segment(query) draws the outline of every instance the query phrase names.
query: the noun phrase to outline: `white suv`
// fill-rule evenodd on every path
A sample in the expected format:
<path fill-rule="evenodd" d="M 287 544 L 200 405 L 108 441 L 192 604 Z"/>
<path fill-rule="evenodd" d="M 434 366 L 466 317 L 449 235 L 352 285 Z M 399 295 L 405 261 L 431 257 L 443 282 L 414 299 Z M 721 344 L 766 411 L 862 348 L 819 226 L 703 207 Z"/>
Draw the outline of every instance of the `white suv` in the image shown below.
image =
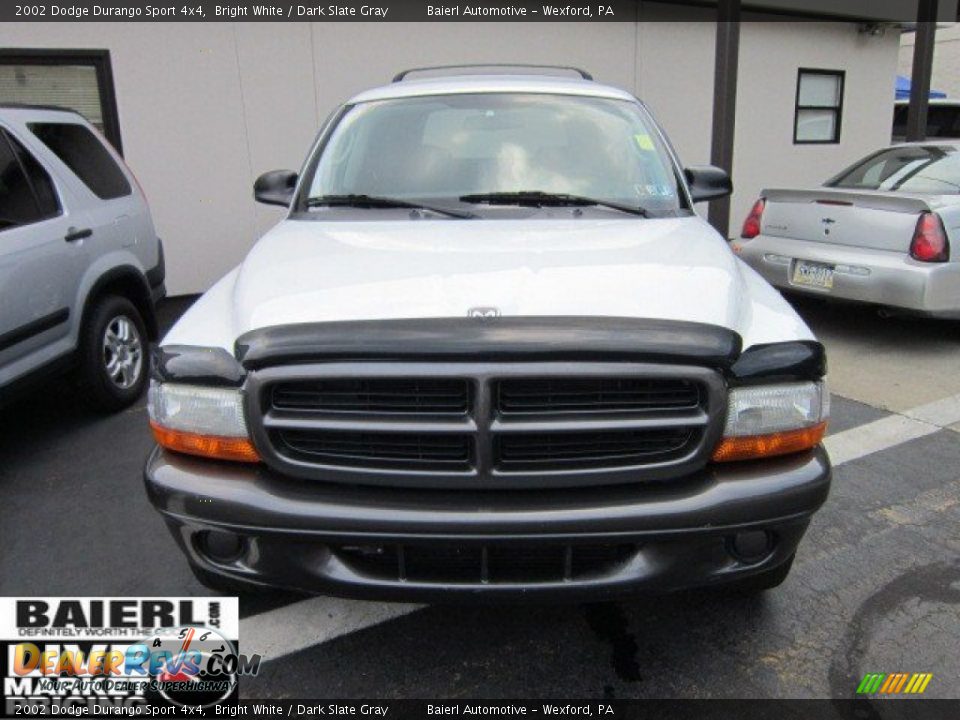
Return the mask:
<path fill-rule="evenodd" d="M 398 82 L 354 96 L 325 125 L 301 172 L 268 172 L 254 186 L 258 199 L 290 207 L 287 217 L 263 237 L 244 261 L 193 305 L 158 347 L 148 409 L 158 447 L 147 461 L 146 488 L 201 580 L 215 587 L 266 585 L 379 597 L 592 597 L 711 584 L 767 589 L 784 580 L 807 524 L 828 493 L 831 468 L 821 444 L 827 413 L 823 348 L 777 291 L 733 255 L 723 238 L 693 211 L 693 203 L 730 193 L 729 178 L 717 168 L 684 168 L 647 109 L 628 93 L 587 80 L 534 76 L 467 76 Z"/>
<path fill-rule="evenodd" d="M 57 108 L 0 104 L 0 401 L 9 398 L 28 381 L 59 370 L 74 369 L 80 390 L 95 407 L 113 411 L 129 405 L 141 395 L 148 373 L 148 340 L 157 334 L 154 304 L 164 293 L 164 258 L 143 193 L 120 157 L 79 113 Z"/>

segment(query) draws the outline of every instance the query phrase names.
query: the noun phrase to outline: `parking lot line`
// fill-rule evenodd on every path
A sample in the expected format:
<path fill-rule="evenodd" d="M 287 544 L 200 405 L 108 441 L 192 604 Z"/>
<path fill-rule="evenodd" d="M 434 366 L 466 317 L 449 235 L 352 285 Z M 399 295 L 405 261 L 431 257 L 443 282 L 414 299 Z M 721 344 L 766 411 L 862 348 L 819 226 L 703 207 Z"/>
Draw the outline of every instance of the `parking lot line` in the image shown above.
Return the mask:
<path fill-rule="evenodd" d="M 318 596 L 245 618 L 240 621 L 240 634 L 243 651 L 247 653 L 260 653 L 266 662 L 410 613 L 425 607 L 424 605 L 360 601 Z M 834 465 L 840 465 L 906 442 L 935 433 L 960 421 L 960 395 L 954 395 L 829 436 L 824 441 Z"/>
<path fill-rule="evenodd" d="M 946 427 L 960 422 L 960 393 L 934 401 L 902 413 L 908 417 L 942 427 Z"/>
<path fill-rule="evenodd" d="M 267 661 L 310 647 L 417 610 L 425 606 L 410 604 L 359 601 L 325 596 L 316 596 L 240 620 L 241 647 L 244 653 L 251 654 L 258 653 Z"/>
<path fill-rule="evenodd" d="M 953 395 L 912 409 L 900 414 L 896 414 L 826 437 L 824 443 L 834 465 L 852 461 L 874 453 L 936 432 L 960 421 L 960 395 Z"/>
<path fill-rule="evenodd" d="M 834 466 L 864 457 L 893 446 L 931 434 L 940 430 L 940 426 L 901 415 L 893 415 L 825 438 L 824 443 Z"/>

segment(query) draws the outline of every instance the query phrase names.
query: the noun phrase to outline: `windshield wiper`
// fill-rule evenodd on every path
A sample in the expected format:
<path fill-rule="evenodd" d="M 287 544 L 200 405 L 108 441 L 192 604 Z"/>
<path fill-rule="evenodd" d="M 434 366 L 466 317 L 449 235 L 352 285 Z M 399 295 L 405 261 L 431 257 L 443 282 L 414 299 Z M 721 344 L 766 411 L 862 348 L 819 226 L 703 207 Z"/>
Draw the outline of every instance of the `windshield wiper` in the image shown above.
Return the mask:
<path fill-rule="evenodd" d="M 554 193 L 539 191 L 516 191 L 514 192 L 497 192 L 470 194 L 462 196 L 458 200 L 468 203 L 480 203 L 514 205 L 553 206 L 598 206 L 617 210 L 623 212 L 649 218 L 651 214 L 645 208 L 577 195 L 562 193 Z"/>
<path fill-rule="evenodd" d="M 398 208 L 403 208 L 428 211 L 460 219 L 470 219 L 478 217 L 472 212 L 437 207 L 414 201 L 409 201 L 396 198 L 373 196 L 365 194 L 343 194 L 341 195 L 326 195 L 308 198 L 306 204 L 308 208 L 325 206 L 334 207 Z"/>

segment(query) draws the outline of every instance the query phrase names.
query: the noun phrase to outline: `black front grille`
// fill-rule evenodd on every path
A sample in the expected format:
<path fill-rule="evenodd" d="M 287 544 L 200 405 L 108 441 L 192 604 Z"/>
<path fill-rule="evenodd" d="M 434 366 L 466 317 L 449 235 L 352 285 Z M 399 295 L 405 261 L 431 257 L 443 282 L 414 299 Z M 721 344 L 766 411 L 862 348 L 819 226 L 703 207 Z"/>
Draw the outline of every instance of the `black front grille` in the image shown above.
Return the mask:
<path fill-rule="evenodd" d="M 406 545 L 343 545 L 332 548 L 335 555 L 355 571 L 383 580 L 441 583 L 479 584 L 557 582 L 600 576 L 614 572 L 639 552 L 637 544 L 622 543 L 618 544 L 532 545 L 496 544 L 490 545 L 466 544 Z"/>
<path fill-rule="evenodd" d="M 672 429 L 582 432 L 506 434 L 496 439 L 494 463 L 497 468 L 504 471 L 542 469 L 561 469 L 565 467 L 597 467 L 647 463 L 668 459 L 688 445 L 693 433 L 689 428 Z"/>
<path fill-rule="evenodd" d="M 436 488 L 523 489 L 661 481 L 684 476 L 703 467 L 720 435 L 725 394 L 721 373 L 707 368 L 620 362 L 484 361 L 420 361 L 403 362 L 343 361 L 269 367 L 251 371 L 247 383 L 248 424 L 264 461 L 281 474 L 327 482 Z"/>
<path fill-rule="evenodd" d="M 294 430 L 281 430 L 276 433 L 277 437 L 297 459 L 325 465 L 376 467 L 416 467 L 422 469 L 440 469 L 451 470 L 466 469 L 471 465 L 472 447 L 469 436 L 458 434 L 364 432 L 298 429 Z"/>
<path fill-rule="evenodd" d="M 693 408 L 700 403 L 699 387 L 692 382 L 680 379 L 581 377 L 557 377 L 553 378 L 518 378 L 499 381 L 496 394 L 498 411 L 503 414 L 576 412 L 582 413 L 623 412 L 651 410 L 671 410 Z"/>
<path fill-rule="evenodd" d="M 271 400 L 273 409 L 314 412 L 377 413 L 464 414 L 469 408 L 469 383 L 463 379 L 403 378 L 367 378 L 349 379 L 335 378 L 280 383 L 273 387 Z"/>

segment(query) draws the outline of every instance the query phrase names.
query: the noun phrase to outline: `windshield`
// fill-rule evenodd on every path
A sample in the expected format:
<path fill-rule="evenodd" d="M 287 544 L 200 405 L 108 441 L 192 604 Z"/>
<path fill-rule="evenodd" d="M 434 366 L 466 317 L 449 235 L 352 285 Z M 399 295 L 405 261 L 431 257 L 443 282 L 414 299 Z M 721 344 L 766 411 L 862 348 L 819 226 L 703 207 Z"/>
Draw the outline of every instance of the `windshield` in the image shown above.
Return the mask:
<path fill-rule="evenodd" d="M 903 146 L 889 149 L 874 155 L 849 169 L 829 183 L 830 187 L 873 190 L 895 191 L 934 194 L 960 194 L 960 154 L 953 147 L 929 146 Z"/>
<path fill-rule="evenodd" d="M 311 175 L 305 178 L 306 202 L 329 196 L 367 196 L 408 200 L 442 200 L 453 204 L 488 194 L 521 193 L 563 194 L 645 209 L 650 214 L 674 214 L 683 207 L 670 156 L 638 104 L 627 101 L 563 95 L 508 93 L 482 93 L 415 97 L 362 103 L 348 109 L 330 136 Z"/>

